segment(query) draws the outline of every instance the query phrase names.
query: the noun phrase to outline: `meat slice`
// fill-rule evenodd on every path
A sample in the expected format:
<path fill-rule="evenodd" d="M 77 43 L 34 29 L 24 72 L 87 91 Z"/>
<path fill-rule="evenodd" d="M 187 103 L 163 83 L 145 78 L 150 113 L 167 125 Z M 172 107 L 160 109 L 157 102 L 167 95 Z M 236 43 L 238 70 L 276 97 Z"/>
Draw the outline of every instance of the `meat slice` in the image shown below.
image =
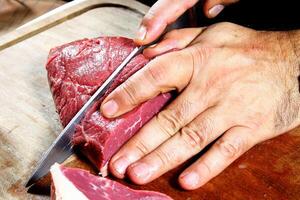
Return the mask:
<path fill-rule="evenodd" d="M 105 178 L 97 176 L 91 174 L 87 171 L 79 169 L 62 167 L 58 164 L 54 164 L 51 168 L 52 181 L 51 192 L 51 199 L 54 200 L 171 200 L 171 198 L 164 194 L 152 191 L 134 190 L 115 181 Z"/>
<path fill-rule="evenodd" d="M 119 37 L 100 37 L 93 39 L 85 39 L 73 42 L 54 48 L 50 52 L 46 68 L 48 72 L 48 79 L 55 103 L 62 125 L 65 126 L 91 96 L 103 83 L 113 71 L 136 46 L 131 39 Z M 105 166 L 114 153 L 131 137 L 166 104 L 170 98 L 170 94 L 161 94 L 155 98 L 144 103 L 134 110 L 116 119 L 108 119 L 102 116 L 99 111 L 99 106 L 103 98 L 92 107 L 87 113 L 85 117 L 77 127 L 72 141 L 75 146 L 79 147 L 82 151 L 96 167 L 100 170 L 104 176 L 107 172 Z M 135 57 L 126 67 L 116 79 L 104 96 L 105 96 L 148 62 L 148 61 L 142 54 Z"/>

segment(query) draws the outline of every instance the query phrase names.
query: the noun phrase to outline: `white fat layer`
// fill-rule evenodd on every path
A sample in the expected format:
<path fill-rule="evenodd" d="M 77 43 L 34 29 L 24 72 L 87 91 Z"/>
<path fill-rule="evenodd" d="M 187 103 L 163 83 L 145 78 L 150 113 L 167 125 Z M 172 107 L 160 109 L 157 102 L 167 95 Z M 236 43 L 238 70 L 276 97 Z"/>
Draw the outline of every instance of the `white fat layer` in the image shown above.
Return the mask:
<path fill-rule="evenodd" d="M 88 198 L 73 185 L 73 183 L 66 178 L 60 169 L 60 165 L 56 163 L 55 163 L 50 169 L 55 189 L 56 200 L 88 200 Z"/>

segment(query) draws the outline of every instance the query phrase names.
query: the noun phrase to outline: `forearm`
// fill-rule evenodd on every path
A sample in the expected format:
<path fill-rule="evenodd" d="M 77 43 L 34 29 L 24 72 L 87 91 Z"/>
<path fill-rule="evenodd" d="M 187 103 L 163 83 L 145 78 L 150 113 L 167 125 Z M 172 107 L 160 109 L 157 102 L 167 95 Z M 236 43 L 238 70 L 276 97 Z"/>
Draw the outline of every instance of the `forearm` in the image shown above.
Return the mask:
<path fill-rule="evenodd" d="M 295 72 L 294 77 L 296 77 L 297 86 L 297 90 L 295 94 L 293 95 L 298 96 L 300 95 L 300 29 L 298 30 L 289 31 L 289 36 L 293 51 L 294 57 L 293 55 L 295 66 L 294 65 L 295 70 L 291 70 Z M 297 120 L 295 120 L 295 122 L 294 126 L 298 126 L 300 123 L 300 102 L 296 100 L 294 103 L 295 107 L 295 108 L 293 109 L 298 110 Z M 296 111 L 295 113 L 297 113 Z"/>

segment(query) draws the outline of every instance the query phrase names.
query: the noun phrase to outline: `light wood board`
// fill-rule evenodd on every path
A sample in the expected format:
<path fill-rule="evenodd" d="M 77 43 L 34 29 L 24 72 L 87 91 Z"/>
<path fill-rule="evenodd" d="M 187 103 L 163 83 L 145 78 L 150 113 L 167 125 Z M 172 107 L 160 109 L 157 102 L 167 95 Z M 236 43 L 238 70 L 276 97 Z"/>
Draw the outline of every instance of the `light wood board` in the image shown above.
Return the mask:
<path fill-rule="evenodd" d="M 78 16 L 65 21 L 57 25 L 12 46 L 0 51 L 0 161 L 0 199 L 38 199 L 39 197 L 32 196 L 27 194 L 23 186 L 42 154 L 49 146 L 61 130 L 61 127 L 54 106 L 47 80 L 47 75 L 45 69 L 45 65 L 50 48 L 79 39 L 97 37 L 103 35 L 112 35 L 129 37 L 133 37 L 134 33 L 138 26 L 141 18 L 148 7 L 132 1 L 123 1 L 123 4 L 127 5 L 133 9 L 139 9 L 139 12 L 124 8 L 112 7 L 108 6 L 92 9 Z M 102 1 L 98 1 L 99 7 Z"/>

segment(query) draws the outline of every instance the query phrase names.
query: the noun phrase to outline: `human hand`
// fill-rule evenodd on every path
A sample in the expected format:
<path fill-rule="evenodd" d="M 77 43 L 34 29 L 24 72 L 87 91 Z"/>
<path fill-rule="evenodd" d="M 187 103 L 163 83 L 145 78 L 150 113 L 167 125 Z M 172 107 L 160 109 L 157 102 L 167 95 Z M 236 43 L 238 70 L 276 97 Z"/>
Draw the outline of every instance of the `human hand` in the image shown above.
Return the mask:
<path fill-rule="evenodd" d="M 108 117 L 116 117 L 132 109 L 139 104 L 159 94 L 173 90 L 180 92 L 179 96 L 168 106 L 149 122 L 114 155 L 109 164 L 110 171 L 117 177 L 123 178 L 126 173 L 132 181 L 138 184 L 145 184 L 160 176 L 198 153 L 209 144 L 215 141 L 209 150 L 179 176 L 179 182 L 184 189 L 196 189 L 217 175 L 241 155 L 256 144 L 285 132 L 300 124 L 299 110 L 300 99 L 298 79 L 299 73 L 299 63 L 294 52 L 289 32 L 267 32 L 257 31 L 228 23 L 221 23 L 205 28 L 201 28 L 177 30 L 168 33 L 160 43 L 144 52 L 147 56 L 152 57 L 173 49 L 181 49 L 157 57 L 151 61 L 110 94 L 103 102 L 101 108 L 102 113 Z"/>
<path fill-rule="evenodd" d="M 172 23 L 187 10 L 195 5 L 199 0 L 185 0 L 181 1 L 177 0 L 158 0 L 150 9 L 147 13 L 143 19 L 135 40 L 136 44 L 142 45 L 147 44 L 153 41 L 160 36 L 168 25 Z M 238 2 L 240 0 L 204 0 L 203 7 L 204 14 L 209 18 L 214 18 L 223 10 L 225 6 Z"/>

